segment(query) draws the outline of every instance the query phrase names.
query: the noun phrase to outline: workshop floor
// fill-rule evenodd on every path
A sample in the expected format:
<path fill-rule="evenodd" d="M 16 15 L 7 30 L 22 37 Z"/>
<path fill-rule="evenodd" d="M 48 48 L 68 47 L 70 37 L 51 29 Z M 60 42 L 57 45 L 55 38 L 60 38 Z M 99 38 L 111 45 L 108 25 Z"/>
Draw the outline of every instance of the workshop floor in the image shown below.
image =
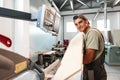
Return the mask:
<path fill-rule="evenodd" d="M 105 63 L 105 67 L 107 72 L 107 80 L 120 80 L 120 66 L 110 66 L 106 64 Z"/>
<path fill-rule="evenodd" d="M 120 66 L 110 66 L 106 64 L 105 63 L 105 68 L 107 72 L 107 80 L 120 80 Z"/>

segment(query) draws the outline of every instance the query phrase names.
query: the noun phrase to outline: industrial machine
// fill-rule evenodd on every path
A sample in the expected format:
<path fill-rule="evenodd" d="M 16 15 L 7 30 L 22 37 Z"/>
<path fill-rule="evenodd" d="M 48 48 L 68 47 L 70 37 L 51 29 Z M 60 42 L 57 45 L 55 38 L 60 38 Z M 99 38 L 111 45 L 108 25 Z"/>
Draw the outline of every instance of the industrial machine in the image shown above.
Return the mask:
<path fill-rule="evenodd" d="M 108 41 L 109 41 L 105 46 L 105 54 L 106 52 L 105 58 L 105 62 L 109 65 L 120 65 L 120 40 L 119 36 L 120 34 L 120 30 L 110 30 L 112 31 L 108 31 Z"/>
<path fill-rule="evenodd" d="M 0 80 L 44 80 L 44 73 L 37 64 L 34 63 L 30 60 L 29 60 L 26 58 L 14 52 L 10 51 L 0 48 L 0 73 L 1 71 L 0 76 Z M 12 43 L 11 39 L 1 34 L 0 35 L 0 42 L 4 44 L 5 46 L 9 47 L 13 44 Z"/>
<path fill-rule="evenodd" d="M 0 48 L 0 73 L 1 71 L 0 76 L 0 80 L 44 80 L 44 73 L 37 64 L 33 63 L 29 60 L 22 56 L 14 52 L 10 51 Z"/>
<path fill-rule="evenodd" d="M 120 46 L 110 45 L 106 45 L 105 48 L 105 54 L 106 52 L 105 58 L 105 62 L 109 65 L 120 65 Z"/>
<path fill-rule="evenodd" d="M 45 76 L 43 69 L 42 71 L 41 69 L 36 63 L 31 61 L 31 60 L 24 57 L 20 55 L 19 54 L 12 51 L 7 50 L 0 48 L 0 80 L 44 80 Z M 46 32 L 50 32 L 55 35 L 57 35 L 59 30 L 60 15 L 57 13 L 52 9 L 51 8 L 44 5 L 38 10 L 37 23 L 37 27 L 39 27 Z M 10 47 L 12 43 L 10 39 L 0 34 L 0 42 L 1 42 L 8 47 Z M 32 21 L 34 19 L 30 19 L 30 14 L 28 13 L 27 13 L 16 11 L 20 14 L 24 14 L 24 15 L 23 19 Z M 7 15 L 7 11 L 11 11 L 9 12 L 14 13 L 16 12 L 14 10 L 4 9 Z M 12 17 L 12 15 L 8 15 L 7 18 L 8 16 L 10 17 L 20 19 L 16 16 Z M 29 16 L 29 17 L 25 17 L 28 16 Z M 20 18 L 21 20 L 21 17 Z"/>

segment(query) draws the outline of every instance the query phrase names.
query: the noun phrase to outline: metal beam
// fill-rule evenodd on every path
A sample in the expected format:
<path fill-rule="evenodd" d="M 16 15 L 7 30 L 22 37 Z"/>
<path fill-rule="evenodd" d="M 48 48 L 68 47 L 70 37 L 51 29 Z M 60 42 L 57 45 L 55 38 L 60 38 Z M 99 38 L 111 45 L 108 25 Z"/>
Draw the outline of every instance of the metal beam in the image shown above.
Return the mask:
<path fill-rule="evenodd" d="M 71 9 L 73 10 L 74 9 L 73 6 L 73 0 L 70 0 Z"/>
<path fill-rule="evenodd" d="M 117 5 L 120 1 L 120 0 L 116 0 L 113 2 L 113 6 Z"/>
<path fill-rule="evenodd" d="M 65 0 L 61 6 L 60 9 L 65 5 L 68 0 Z"/>
<path fill-rule="evenodd" d="M 78 2 L 88 7 L 89 7 L 89 6 L 80 0 L 77 0 Z"/>
<path fill-rule="evenodd" d="M 102 9 L 102 8 L 103 7 L 99 8 L 96 14 L 93 19 L 93 20 L 97 20 L 95 19 L 97 18 L 99 14 Z"/>
<path fill-rule="evenodd" d="M 104 27 L 107 28 L 107 4 L 106 0 L 104 0 Z"/>
<path fill-rule="evenodd" d="M 1 17 L 5 17 L 17 19 L 25 20 L 32 21 L 36 21 L 38 19 L 31 19 L 31 14 L 30 13 L 18 11 L 10 9 L 0 7 L 0 15 Z"/>
<path fill-rule="evenodd" d="M 81 13 L 86 14 L 96 14 L 96 12 L 97 12 L 99 8 L 96 8 L 92 9 L 84 9 L 78 10 L 74 10 L 74 12 L 72 11 L 61 11 L 61 16 L 73 16 L 73 15 Z M 109 7 L 107 9 L 107 13 L 118 12 L 120 12 L 120 6 L 117 6 L 113 8 Z M 104 12 L 103 8 L 100 12 L 100 13 L 104 13 Z"/>
<path fill-rule="evenodd" d="M 60 11 L 53 0 L 50 0 L 51 3 L 58 12 L 60 12 Z"/>

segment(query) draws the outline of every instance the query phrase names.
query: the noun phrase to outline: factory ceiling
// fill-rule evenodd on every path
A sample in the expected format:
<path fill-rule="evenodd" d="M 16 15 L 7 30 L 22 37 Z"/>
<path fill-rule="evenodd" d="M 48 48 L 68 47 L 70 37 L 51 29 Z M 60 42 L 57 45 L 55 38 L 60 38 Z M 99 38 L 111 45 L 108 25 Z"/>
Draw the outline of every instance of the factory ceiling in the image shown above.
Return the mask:
<path fill-rule="evenodd" d="M 107 4 L 107 7 L 111 7 L 120 6 L 120 0 L 48 0 L 48 1 L 51 5 L 52 6 L 57 8 L 60 12 L 63 11 L 69 11 L 74 10 L 72 11 L 77 10 L 86 9 L 99 8 L 104 7 L 104 4 Z"/>

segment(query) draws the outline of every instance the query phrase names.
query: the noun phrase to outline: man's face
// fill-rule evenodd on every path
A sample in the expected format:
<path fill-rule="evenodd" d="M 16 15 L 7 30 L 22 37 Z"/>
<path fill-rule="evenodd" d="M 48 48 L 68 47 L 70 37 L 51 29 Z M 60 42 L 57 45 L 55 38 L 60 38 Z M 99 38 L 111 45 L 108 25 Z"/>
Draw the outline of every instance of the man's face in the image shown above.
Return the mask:
<path fill-rule="evenodd" d="M 85 32 L 87 28 L 88 22 L 87 20 L 84 20 L 80 18 L 78 18 L 74 20 L 74 23 L 77 28 L 80 32 Z"/>

